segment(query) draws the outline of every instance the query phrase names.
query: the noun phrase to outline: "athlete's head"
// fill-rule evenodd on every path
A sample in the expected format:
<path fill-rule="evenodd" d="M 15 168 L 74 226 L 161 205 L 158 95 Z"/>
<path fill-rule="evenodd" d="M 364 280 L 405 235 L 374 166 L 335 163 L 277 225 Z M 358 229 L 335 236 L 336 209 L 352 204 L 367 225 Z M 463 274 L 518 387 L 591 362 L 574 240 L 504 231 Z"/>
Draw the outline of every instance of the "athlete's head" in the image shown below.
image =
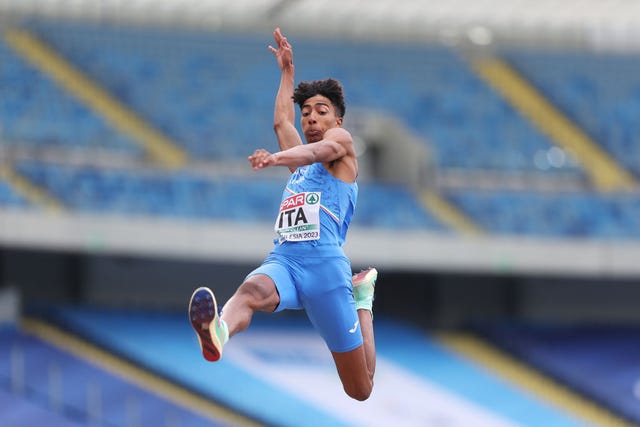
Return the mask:
<path fill-rule="evenodd" d="M 337 80 L 329 78 L 322 80 L 317 80 L 309 82 L 300 82 L 294 92 L 293 99 L 299 106 L 301 110 L 301 123 L 303 132 L 308 142 L 316 142 L 322 139 L 325 132 L 328 129 L 341 126 L 346 109 L 342 86 Z"/>

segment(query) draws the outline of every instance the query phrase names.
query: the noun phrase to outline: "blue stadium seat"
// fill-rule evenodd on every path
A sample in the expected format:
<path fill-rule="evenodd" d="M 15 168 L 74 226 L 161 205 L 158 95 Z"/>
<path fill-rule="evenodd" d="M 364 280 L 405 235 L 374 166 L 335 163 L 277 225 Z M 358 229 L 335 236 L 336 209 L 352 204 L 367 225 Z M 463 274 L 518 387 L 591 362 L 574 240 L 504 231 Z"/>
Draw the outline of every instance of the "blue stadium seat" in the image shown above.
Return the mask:
<path fill-rule="evenodd" d="M 448 228 L 436 219 L 420 205 L 415 196 L 403 186 L 378 182 L 361 183 L 356 213 L 354 217 L 354 222 L 362 226 L 395 229 L 420 229 L 441 232 L 449 232 Z"/>
<path fill-rule="evenodd" d="M 258 146 L 273 144 L 271 117 L 274 96 L 279 80 L 279 71 L 265 45 L 272 41 L 265 37 L 209 33 L 188 33 L 175 31 L 40 23 L 33 26 L 34 30 L 72 62 L 106 87 L 121 100 L 179 143 L 194 157 L 217 158 L 244 156 Z M 333 76 L 345 84 L 348 105 L 385 112 L 401 119 L 428 144 L 439 167 L 540 171 L 535 161 L 536 154 L 552 147 L 550 141 L 532 127 L 495 93 L 475 76 L 463 60 L 446 48 L 418 45 L 388 47 L 382 44 L 302 40 L 296 40 L 296 68 L 298 79 L 309 80 Z M 574 163 L 546 171 L 580 175 L 581 171 Z M 385 51 L 385 61 L 380 61 L 380 49 Z"/>
<path fill-rule="evenodd" d="M 128 106 L 179 143 L 194 157 L 212 160 L 242 159 L 257 146 L 275 147 L 271 121 L 274 94 L 279 81 L 278 70 L 262 36 L 183 31 L 37 22 L 29 27 Z M 557 167 L 542 167 L 535 159 L 554 147 L 476 76 L 455 53 L 443 47 L 404 45 L 385 50 L 386 62 L 379 62 L 380 44 L 303 40 L 296 41 L 297 77 L 311 79 L 333 76 L 344 82 L 349 106 L 378 110 L 403 119 L 429 146 L 439 169 L 480 169 L 513 173 L 530 172 L 565 174 L 573 179 L 583 179 L 582 169 L 571 161 Z M 69 207 L 83 211 L 196 218 L 271 221 L 274 213 L 264 207 L 279 197 L 281 182 L 260 183 L 268 188 L 257 189 L 259 183 L 251 178 L 210 180 L 187 173 L 153 173 L 56 166 L 35 162 L 21 162 L 19 171 L 60 198 Z M 476 192 L 459 190 L 446 194 L 450 201 L 486 230 L 497 234 L 631 238 L 638 238 L 638 196 L 634 194 L 599 195 L 590 193 L 560 194 L 510 191 Z M 443 231 L 447 229 L 427 213 L 408 189 L 381 183 L 363 183 L 356 220 L 363 226 L 392 228 L 407 227 Z M 599 96 L 599 83 L 580 75 L 562 89 L 570 96 L 590 101 Z M 634 109 L 615 111 L 616 117 L 633 127 Z M 233 209 L 221 209 L 219 201 L 231 196 L 239 198 Z M 632 77 L 611 85 L 619 95 L 628 89 Z M 605 128 L 623 139 L 634 131 L 620 127 Z M 590 109 L 576 103 L 576 114 L 588 115 Z M 531 69 L 534 74 L 545 70 L 541 65 Z M 316 54 L 321 48 L 324 53 L 321 58 Z"/>
<path fill-rule="evenodd" d="M 12 393 L 0 387 L 0 424 L 7 426 L 20 426 L 45 425 L 49 427 L 82 427 L 86 425 L 82 422 L 64 416 L 58 413 L 54 408 L 50 408 L 37 402 L 33 402 L 26 397 L 19 394 Z"/>
<path fill-rule="evenodd" d="M 636 55 L 626 55 L 606 53 L 563 51 L 546 52 L 542 51 L 519 50 L 506 52 L 505 56 L 513 65 L 548 97 L 566 114 L 588 132 L 598 144 L 628 170 L 640 177 L 640 138 L 640 77 L 637 72 L 640 67 L 640 58 Z"/>
<path fill-rule="evenodd" d="M 102 346 L 210 398 L 241 411 L 269 425 L 290 426 L 333 426 L 374 425 L 352 417 L 350 409 L 361 410 L 363 403 L 353 401 L 345 402 L 332 360 L 324 344 L 304 314 L 294 313 L 275 315 L 256 313 L 249 329 L 234 337 L 225 350 L 224 362 L 213 364 L 203 361 L 194 335 L 183 313 L 90 308 L 81 306 L 69 307 L 51 306 L 45 316 L 49 321 L 84 337 L 89 337 Z M 393 425 L 392 417 L 397 419 L 397 425 L 412 426 L 435 425 L 473 425 L 468 416 L 465 424 L 453 421 L 447 414 L 454 411 L 483 408 L 478 415 L 498 415 L 494 424 L 476 419 L 476 425 L 505 425 L 577 427 L 585 425 L 581 421 L 522 390 L 488 370 L 440 345 L 435 338 L 411 325 L 380 316 L 376 324 L 376 342 L 379 370 L 374 393 L 365 405 L 374 405 L 371 410 L 390 422 L 376 425 Z M 415 397 L 396 390 L 409 390 L 423 397 L 425 386 L 431 396 L 441 396 L 440 390 L 451 399 L 437 401 L 445 404 L 441 411 L 414 401 Z M 300 393 L 291 387 L 292 382 L 308 388 L 307 380 L 320 384 L 310 393 Z M 310 372 L 288 379 L 271 372 L 283 369 L 291 373 Z M 326 402 L 340 401 L 339 408 Z M 409 414 L 398 413 L 399 408 L 407 410 Z M 442 416 L 428 416 L 436 413 Z"/>
<path fill-rule="evenodd" d="M 8 147 L 29 147 L 33 149 L 72 148 L 79 150 L 93 150 L 97 149 L 108 150 L 134 157 L 142 155 L 142 149 L 126 137 L 115 130 L 101 117 L 72 97 L 34 67 L 27 63 L 5 44 L 0 40 L 0 118 L 2 142 Z"/>
<path fill-rule="evenodd" d="M 518 235 L 560 237 L 581 237 L 631 239 L 640 238 L 640 195 L 633 193 L 624 193 L 550 192 L 491 190 L 458 190 L 446 192 L 446 197 L 489 232 L 504 235 Z"/>
<path fill-rule="evenodd" d="M 637 382 L 640 377 L 640 365 L 636 362 L 640 356 L 640 331 L 637 326 L 629 325 L 568 324 L 564 325 L 538 323 L 510 322 L 491 324 L 476 324 L 475 328 L 477 332 L 551 377 L 626 418 L 635 424 L 640 423 L 640 408 L 637 403 Z"/>
<path fill-rule="evenodd" d="M 265 45 L 251 42 L 246 38 L 221 37 L 177 31 L 147 30 L 39 23 L 34 28 L 36 33 L 58 50 L 71 62 L 105 87 L 115 97 L 138 113 L 152 125 L 183 146 L 193 158 L 221 159 L 232 157 L 243 157 L 259 145 L 273 144 L 272 117 L 273 100 L 278 81 L 277 67 L 273 68 L 273 60 Z"/>
<path fill-rule="evenodd" d="M 0 325 L 0 346 L 7 350 L 0 353 L 0 425 L 42 425 L 60 427 L 95 425 L 114 426 L 137 425 L 167 425 L 171 422 L 183 426 L 204 426 L 221 427 L 226 425 L 191 411 L 152 390 L 144 388 L 132 381 L 104 369 L 87 359 L 78 357 L 33 336 L 27 335 L 10 325 Z M 12 369 L 18 356 L 24 367 L 22 380 L 23 390 L 18 394 L 12 393 L 9 386 L 11 377 L 16 373 Z"/>
<path fill-rule="evenodd" d="M 268 180 L 258 180 L 245 179 L 241 185 L 229 178 L 209 179 L 186 173 L 157 171 L 149 173 L 117 170 L 112 170 L 81 166 L 74 167 L 43 163 L 22 161 L 16 167 L 19 172 L 60 199 L 69 208 L 83 212 L 121 214 L 154 215 L 191 219 L 201 219 L 272 220 L 275 215 L 259 205 L 268 201 L 278 200 L 282 187 Z M 233 204 L 225 203 L 229 200 L 234 200 Z M 248 193 L 247 188 L 255 190 Z"/>
<path fill-rule="evenodd" d="M 11 207 L 19 207 L 23 208 L 29 206 L 30 204 L 27 200 L 15 191 L 6 181 L 0 180 L 0 207 L 8 206 Z"/>
<path fill-rule="evenodd" d="M 282 193 L 284 181 L 280 179 L 257 177 L 224 177 L 208 178 L 187 172 L 150 171 L 146 172 L 55 164 L 31 161 L 21 161 L 16 166 L 17 171 L 58 198 L 69 208 L 82 212 L 118 214 L 154 215 L 192 220 L 228 220 L 250 222 L 262 221 L 271 222 L 275 219 L 277 205 Z M 405 187 L 372 182 L 363 184 L 355 219 L 361 227 L 410 228 L 414 227 L 442 231 L 446 229 L 427 213 Z"/>

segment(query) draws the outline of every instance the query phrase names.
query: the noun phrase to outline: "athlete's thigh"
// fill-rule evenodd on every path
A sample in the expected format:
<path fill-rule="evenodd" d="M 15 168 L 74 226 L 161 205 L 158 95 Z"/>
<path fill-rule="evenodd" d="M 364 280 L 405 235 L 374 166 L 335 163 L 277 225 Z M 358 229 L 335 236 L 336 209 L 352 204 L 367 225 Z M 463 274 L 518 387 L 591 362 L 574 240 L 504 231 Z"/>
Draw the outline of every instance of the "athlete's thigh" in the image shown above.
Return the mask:
<path fill-rule="evenodd" d="M 245 281 L 257 275 L 263 274 L 267 276 L 273 281 L 276 290 L 279 296 L 279 303 L 274 311 L 276 312 L 288 309 L 300 309 L 302 307 L 294 281 L 293 267 L 291 262 L 287 260 L 284 256 L 277 254 L 271 253 L 265 260 L 262 265 L 257 268 L 247 275 Z"/>
<path fill-rule="evenodd" d="M 313 265 L 307 264 L 307 275 L 301 288 L 302 300 L 303 305 L 311 322 L 325 341 L 332 352 L 344 352 L 352 350 L 360 346 L 363 341 L 352 291 L 351 278 L 351 269 L 349 261 L 345 256 L 321 260 Z"/>

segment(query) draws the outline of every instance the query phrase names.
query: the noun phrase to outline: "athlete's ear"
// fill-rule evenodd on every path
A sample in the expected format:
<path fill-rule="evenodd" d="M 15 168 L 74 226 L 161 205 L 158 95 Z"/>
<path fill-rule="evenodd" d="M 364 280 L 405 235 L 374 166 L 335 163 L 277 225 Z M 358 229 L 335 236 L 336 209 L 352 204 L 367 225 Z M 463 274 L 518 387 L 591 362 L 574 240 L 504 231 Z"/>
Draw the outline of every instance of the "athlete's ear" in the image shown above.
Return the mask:
<path fill-rule="evenodd" d="M 341 127 L 343 122 L 343 118 L 342 117 L 338 117 L 336 121 L 337 126 Z"/>

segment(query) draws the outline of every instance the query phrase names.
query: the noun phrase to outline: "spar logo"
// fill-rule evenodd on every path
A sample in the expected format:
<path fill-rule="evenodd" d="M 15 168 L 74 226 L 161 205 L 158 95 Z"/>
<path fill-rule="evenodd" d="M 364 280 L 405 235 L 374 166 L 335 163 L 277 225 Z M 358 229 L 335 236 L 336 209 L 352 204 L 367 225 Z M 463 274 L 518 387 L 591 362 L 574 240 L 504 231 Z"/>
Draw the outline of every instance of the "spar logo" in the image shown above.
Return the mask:
<path fill-rule="evenodd" d="M 306 197 L 306 203 L 312 205 L 317 204 L 319 200 L 317 193 L 308 193 Z"/>
<path fill-rule="evenodd" d="M 286 198 L 281 202 L 280 211 L 291 209 L 304 205 L 305 201 L 305 194 L 301 193 Z"/>

